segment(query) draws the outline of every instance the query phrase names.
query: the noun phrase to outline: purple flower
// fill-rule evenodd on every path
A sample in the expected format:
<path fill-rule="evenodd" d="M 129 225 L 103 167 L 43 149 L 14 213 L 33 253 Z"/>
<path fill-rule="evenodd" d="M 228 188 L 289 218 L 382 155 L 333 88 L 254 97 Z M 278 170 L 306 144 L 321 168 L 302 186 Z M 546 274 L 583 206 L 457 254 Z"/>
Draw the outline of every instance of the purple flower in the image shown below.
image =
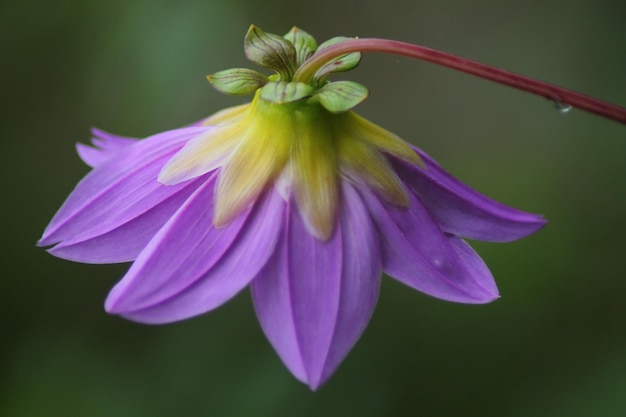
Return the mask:
<path fill-rule="evenodd" d="M 264 332 L 289 370 L 300 380 L 315 389 L 332 375 L 364 330 L 375 308 L 382 272 L 432 297 L 463 303 L 487 303 L 499 297 L 492 275 L 481 259 L 460 237 L 497 242 L 511 241 L 532 234 L 544 225 L 542 218 L 497 203 L 456 180 L 420 150 L 411 147 L 396 136 L 349 111 L 330 111 L 327 104 L 299 99 L 284 103 L 264 99 L 262 89 L 249 104 L 224 110 L 194 126 L 173 130 L 136 140 L 94 131 L 93 147 L 78 144 L 79 156 L 94 169 L 78 184 L 47 227 L 39 243 L 57 257 L 85 263 L 133 262 L 126 274 L 112 290 L 105 303 L 106 311 L 138 322 L 158 324 L 186 319 L 215 309 L 250 284 L 256 312 Z"/>

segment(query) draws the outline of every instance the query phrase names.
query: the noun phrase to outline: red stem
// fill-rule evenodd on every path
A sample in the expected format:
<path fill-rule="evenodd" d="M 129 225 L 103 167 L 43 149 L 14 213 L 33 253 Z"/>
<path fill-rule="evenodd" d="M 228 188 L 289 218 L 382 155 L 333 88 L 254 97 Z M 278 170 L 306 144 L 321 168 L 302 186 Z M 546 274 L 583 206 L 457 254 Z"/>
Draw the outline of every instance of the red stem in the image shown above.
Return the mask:
<path fill-rule="evenodd" d="M 626 108 L 611 104 L 580 93 L 484 64 L 430 48 L 398 41 L 373 38 L 362 38 L 342 42 L 324 49 L 316 53 L 299 68 L 294 77 L 294 81 L 309 82 L 320 68 L 331 59 L 353 52 L 368 52 L 389 53 L 427 61 L 506 85 L 544 97 L 563 107 L 571 106 L 626 124 Z"/>

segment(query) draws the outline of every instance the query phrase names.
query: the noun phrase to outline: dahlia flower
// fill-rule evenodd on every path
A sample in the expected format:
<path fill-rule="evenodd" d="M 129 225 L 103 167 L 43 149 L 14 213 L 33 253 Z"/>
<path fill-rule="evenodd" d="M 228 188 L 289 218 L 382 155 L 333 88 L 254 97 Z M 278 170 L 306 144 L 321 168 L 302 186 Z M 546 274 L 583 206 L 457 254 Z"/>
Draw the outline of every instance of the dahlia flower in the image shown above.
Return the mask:
<path fill-rule="evenodd" d="M 500 242 L 522 238 L 540 229 L 546 222 L 538 215 L 526 213 L 491 200 L 452 177 L 428 155 L 350 110 L 367 96 L 366 88 L 353 82 L 327 80 L 331 73 L 355 68 L 361 57 L 357 51 L 333 57 L 315 68 L 301 71 L 314 53 L 344 42 L 343 37 L 318 46 L 310 35 L 296 28 L 284 37 L 267 34 L 253 27 L 245 39 L 246 54 L 251 60 L 278 72 L 269 77 L 251 70 L 227 70 L 208 77 L 217 89 L 232 94 L 255 94 L 250 103 L 221 111 L 191 126 L 162 132 L 141 140 L 119 137 L 94 129 L 93 147 L 79 144 L 77 153 L 93 169 L 80 181 L 49 224 L 39 243 L 60 258 L 87 263 L 133 262 L 125 275 L 112 289 L 105 303 L 106 312 L 142 323 L 161 324 L 190 318 L 213 310 L 250 285 L 254 305 L 261 327 L 285 365 L 299 380 L 316 389 L 330 377 L 363 332 L 375 308 L 383 273 L 421 292 L 443 300 L 465 303 L 487 303 L 499 297 L 491 272 L 463 238 Z"/>

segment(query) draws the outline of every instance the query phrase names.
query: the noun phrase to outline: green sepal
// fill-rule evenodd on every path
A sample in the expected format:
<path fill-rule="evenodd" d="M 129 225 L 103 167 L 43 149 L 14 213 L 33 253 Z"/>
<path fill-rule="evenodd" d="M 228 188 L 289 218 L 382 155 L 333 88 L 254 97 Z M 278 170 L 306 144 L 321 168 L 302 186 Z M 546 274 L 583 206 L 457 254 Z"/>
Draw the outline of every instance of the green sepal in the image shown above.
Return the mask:
<path fill-rule="evenodd" d="M 366 99 L 369 93 L 366 87 L 358 83 L 350 81 L 339 81 L 335 82 L 331 82 L 320 88 L 316 94 L 321 105 L 331 112 L 336 113 L 344 112 L 351 109 Z"/>
<path fill-rule="evenodd" d="M 269 78 L 264 75 L 253 70 L 242 68 L 232 68 L 234 69 L 223 70 L 207 76 L 208 80 L 214 88 L 223 93 L 234 95 L 247 95 L 252 93 L 269 82 Z"/>
<path fill-rule="evenodd" d="M 314 91 L 313 87 L 307 84 L 296 82 L 291 82 L 280 81 L 276 82 L 270 82 L 260 89 L 260 98 L 267 101 L 279 104 L 289 103 L 301 100 L 312 95 Z"/>
<path fill-rule="evenodd" d="M 348 71 L 354 69 L 359 65 L 361 58 L 361 53 L 357 52 L 353 52 L 336 58 L 330 61 L 318 70 L 314 78 L 316 81 L 320 81 L 331 73 Z M 334 37 L 322 43 L 317 50 L 318 52 L 328 47 L 344 41 L 353 39 L 355 38 L 343 37 Z"/>
<path fill-rule="evenodd" d="M 278 72 L 283 80 L 290 80 L 297 69 L 297 61 L 296 50 L 293 44 L 281 36 L 263 32 L 260 28 L 252 25 L 246 35 L 244 42 L 244 51 L 247 58 L 251 61 L 264 67 L 272 69 Z"/>
<path fill-rule="evenodd" d="M 314 37 L 298 27 L 295 26 L 283 37 L 293 44 L 296 50 L 298 67 L 308 59 L 317 49 L 317 43 Z"/>

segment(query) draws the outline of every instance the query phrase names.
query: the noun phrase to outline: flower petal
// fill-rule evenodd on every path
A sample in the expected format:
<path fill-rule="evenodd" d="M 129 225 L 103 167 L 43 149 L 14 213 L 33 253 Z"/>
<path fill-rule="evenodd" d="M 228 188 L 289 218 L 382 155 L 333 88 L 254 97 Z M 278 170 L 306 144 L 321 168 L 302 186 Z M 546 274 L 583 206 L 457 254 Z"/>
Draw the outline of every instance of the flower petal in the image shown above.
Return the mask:
<path fill-rule="evenodd" d="M 220 126 L 230 124 L 237 122 L 241 118 L 246 116 L 246 112 L 250 106 L 248 102 L 247 104 L 244 104 L 226 108 L 219 111 L 204 119 L 197 122 L 197 125 L 210 126 Z"/>
<path fill-rule="evenodd" d="M 394 134 L 351 111 L 349 111 L 336 116 L 333 120 L 335 128 L 338 132 L 345 132 L 351 137 L 357 140 L 362 141 L 388 154 L 400 159 L 416 165 L 421 166 L 422 162 L 419 157 L 413 150 L 411 145 Z"/>
<path fill-rule="evenodd" d="M 118 136 L 93 128 L 92 131 L 93 136 L 91 140 L 93 146 L 89 146 L 81 143 L 76 144 L 77 151 L 82 160 L 88 165 L 92 167 L 99 165 L 114 155 L 119 151 L 137 142 L 139 139 Z"/>
<path fill-rule="evenodd" d="M 252 112 L 254 123 L 247 127 L 246 133 L 241 138 L 238 147 L 229 155 L 227 163 L 221 168 L 216 193 L 217 204 L 215 208 L 214 221 L 217 225 L 223 225 L 229 222 L 243 210 L 251 205 L 263 191 L 267 185 L 278 177 L 285 167 L 293 143 L 295 128 L 295 118 L 289 113 L 279 112 L 275 118 L 265 117 L 255 114 L 260 111 L 258 107 Z M 235 124 L 233 128 L 238 127 L 243 124 Z"/>
<path fill-rule="evenodd" d="M 344 181 L 339 223 L 329 240 L 323 241 L 310 234 L 294 202 L 290 204 L 286 227 L 274 255 L 252 284 L 254 305 L 264 332 L 285 364 L 296 377 L 314 389 L 320 386 L 333 372 L 359 338 L 371 316 L 377 299 L 381 272 L 380 252 L 374 227 L 364 205 L 353 188 Z"/>
<path fill-rule="evenodd" d="M 499 297 L 499 292 L 493 276 L 485 263 L 482 259 L 467 242 L 460 238 L 455 236 L 448 236 L 449 242 L 468 272 L 472 275 L 486 293 L 492 295 L 496 298 Z"/>
<path fill-rule="evenodd" d="M 290 169 L 293 174 L 293 194 L 296 202 L 310 233 L 323 240 L 329 238 L 333 231 L 336 219 L 338 196 L 338 162 L 335 156 L 335 147 L 336 141 L 327 125 L 325 118 L 315 111 L 310 114 L 303 112 L 297 116 L 294 125 L 294 134 L 293 145 L 290 158 L 291 165 Z"/>
<path fill-rule="evenodd" d="M 264 194 L 253 208 L 244 212 L 224 228 L 216 228 L 212 221 L 214 204 L 215 178 L 213 177 L 197 190 L 153 239 L 138 257 L 126 275 L 112 290 L 105 305 L 108 312 L 121 315 L 129 319 L 146 323 L 162 323 L 180 320 L 204 313 L 222 304 L 246 286 L 264 265 L 274 250 L 282 226 L 284 202 L 277 192 L 272 190 Z"/>
<path fill-rule="evenodd" d="M 46 229 L 39 245 L 44 246 L 70 239 L 74 242 L 83 241 L 106 233 L 146 212 L 183 188 L 184 184 L 171 187 L 164 186 L 156 180 L 159 171 L 169 158 L 189 140 L 211 128 L 202 127 L 180 129 L 159 134 L 138 142 L 119 151 L 115 156 L 93 169 L 76 187 L 56 214 Z"/>
<path fill-rule="evenodd" d="M 377 193 L 387 201 L 399 207 L 404 207 L 408 206 L 408 198 L 405 186 L 397 176 L 387 158 L 378 150 L 366 142 L 345 135 L 337 141 L 337 152 L 339 156 L 340 164 L 343 174 L 351 178 L 355 182 L 363 183 L 364 186 L 373 188 Z"/>
<path fill-rule="evenodd" d="M 410 191 L 410 207 L 403 210 L 384 204 L 370 191 L 361 191 L 380 232 L 383 256 L 383 270 L 394 278 L 420 291 L 435 297 L 450 301 L 469 303 L 483 303 L 492 301 L 499 296 L 492 276 L 480 258 L 456 238 L 447 236 L 443 233 L 419 199 Z"/>
<path fill-rule="evenodd" d="M 173 157 L 168 161 L 159 174 L 158 180 L 165 185 L 175 185 L 187 180 L 194 178 L 212 171 L 220 167 L 227 159 L 240 142 L 242 136 L 245 132 L 244 126 L 238 125 L 228 125 L 218 127 L 205 132 L 191 140 Z"/>
<path fill-rule="evenodd" d="M 47 251 L 57 257 L 77 262 L 102 264 L 126 262 L 134 260 L 159 230 L 183 204 L 200 184 L 206 181 L 206 176 L 190 183 L 169 197 L 135 218 L 108 232 L 86 240 L 67 239 Z"/>
<path fill-rule="evenodd" d="M 398 160 L 394 160 L 394 166 L 405 183 L 413 189 L 444 231 L 451 234 L 479 240 L 501 242 L 516 240 L 536 232 L 545 225 L 546 221 L 541 216 L 521 211 L 495 201 L 481 194 L 459 181 L 444 170 L 431 158 L 420 150 L 416 149 L 428 169 L 423 169 Z"/>

